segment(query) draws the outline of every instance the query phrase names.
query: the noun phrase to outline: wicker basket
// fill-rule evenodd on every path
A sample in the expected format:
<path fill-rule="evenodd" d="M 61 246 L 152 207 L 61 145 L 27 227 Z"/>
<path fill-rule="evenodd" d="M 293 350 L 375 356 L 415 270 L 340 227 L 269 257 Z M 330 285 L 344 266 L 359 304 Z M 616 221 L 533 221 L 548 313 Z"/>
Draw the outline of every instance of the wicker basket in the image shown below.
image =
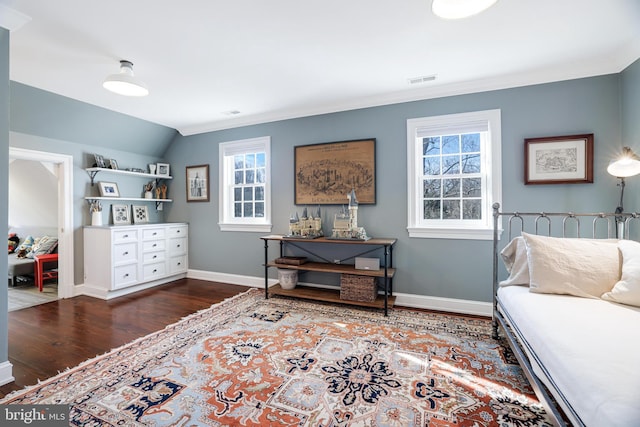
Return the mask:
<path fill-rule="evenodd" d="M 377 297 L 377 289 L 375 277 L 346 274 L 341 274 L 340 299 L 344 300 L 366 302 L 373 302 Z"/>

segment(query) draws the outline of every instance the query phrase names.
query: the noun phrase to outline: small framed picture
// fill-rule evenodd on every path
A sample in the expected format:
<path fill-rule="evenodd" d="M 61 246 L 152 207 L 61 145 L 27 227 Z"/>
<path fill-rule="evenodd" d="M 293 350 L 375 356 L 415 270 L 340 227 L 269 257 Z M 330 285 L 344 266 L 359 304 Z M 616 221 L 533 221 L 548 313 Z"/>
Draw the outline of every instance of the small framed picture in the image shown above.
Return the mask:
<path fill-rule="evenodd" d="M 186 186 L 187 202 L 207 202 L 210 200 L 209 195 L 209 165 L 186 166 Z"/>
<path fill-rule="evenodd" d="M 118 170 L 118 165 L 116 160 L 114 159 L 110 159 L 110 168 L 113 170 Z"/>
<path fill-rule="evenodd" d="M 96 167 L 102 168 L 106 168 L 106 164 L 105 160 L 103 156 L 99 154 L 94 154 L 95 164 Z"/>
<path fill-rule="evenodd" d="M 133 216 L 133 220 L 134 224 L 137 224 L 148 223 L 149 219 L 148 209 L 146 205 L 133 205 L 132 208 Z"/>
<path fill-rule="evenodd" d="M 156 164 L 157 168 L 156 173 L 158 176 L 162 176 L 169 177 L 170 175 L 170 165 L 165 163 L 158 163 Z"/>
<path fill-rule="evenodd" d="M 130 212 L 128 205 L 112 205 L 112 209 L 113 223 L 115 225 L 127 225 L 131 223 Z"/>
<path fill-rule="evenodd" d="M 100 181 L 98 183 L 101 197 L 120 197 L 120 194 L 118 188 L 117 183 L 111 182 L 106 182 Z"/>
<path fill-rule="evenodd" d="M 593 183 L 593 172 L 594 134 L 582 134 L 578 135 L 531 138 L 525 139 L 524 166 L 525 175 L 524 180 L 525 185 L 537 184 Z"/>

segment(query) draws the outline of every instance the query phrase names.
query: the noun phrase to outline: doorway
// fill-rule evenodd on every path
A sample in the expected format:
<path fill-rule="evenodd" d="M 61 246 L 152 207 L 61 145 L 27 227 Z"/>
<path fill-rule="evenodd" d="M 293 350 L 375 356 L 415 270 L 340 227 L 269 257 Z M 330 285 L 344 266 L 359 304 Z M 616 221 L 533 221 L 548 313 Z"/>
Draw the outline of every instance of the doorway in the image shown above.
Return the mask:
<path fill-rule="evenodd" d="M 16 160 L 25 160 L 52 163 L 56 169 L 58 197 L 57 215 L 58 219 L 57 229 L 59 242 L 58 251 L 59 256 L 58 267 L 58 298 L 69 298 L 74 296 L 74 260 L 73 237 L 73 156 L 32 150 L 13 147 L 9 147 L 9 161 Z"/>

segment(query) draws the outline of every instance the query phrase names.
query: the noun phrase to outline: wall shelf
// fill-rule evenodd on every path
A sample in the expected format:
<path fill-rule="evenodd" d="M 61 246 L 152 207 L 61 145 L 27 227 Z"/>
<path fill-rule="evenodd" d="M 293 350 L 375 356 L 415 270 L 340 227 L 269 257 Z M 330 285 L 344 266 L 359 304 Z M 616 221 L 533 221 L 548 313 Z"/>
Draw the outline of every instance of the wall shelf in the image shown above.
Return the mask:
<path fill-rule="evenodd" d="M 164 176 L 160 175 L 141 172 L 136 172 L 117 169 L 104 168 L 96 167 L 92 167 L 84 169 L 89 175 L 91 180 L 91 184 L 93 187 L 95 176 L 100 172 L 104 172 L 106 173 L 149 178 L 152 178 L 156 180 L 167 179 L 173 179 L 173 176 Z"/>

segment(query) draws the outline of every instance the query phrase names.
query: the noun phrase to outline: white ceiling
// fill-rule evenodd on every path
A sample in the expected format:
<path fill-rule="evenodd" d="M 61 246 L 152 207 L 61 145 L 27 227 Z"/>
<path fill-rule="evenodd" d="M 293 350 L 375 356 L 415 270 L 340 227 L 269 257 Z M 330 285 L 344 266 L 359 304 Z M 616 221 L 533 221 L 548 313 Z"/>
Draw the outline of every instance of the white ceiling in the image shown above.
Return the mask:
<path fill-rule="evenodd" d="M 640 56 L 640 0 L 499 0 L 494 7 L 480 15 L 460 21 L 445 21 L 432 16 L 429 0 L 237 0 L 224 2 L 211 0 L 0 0 L 0 26 L 16 11 L 32 19 L 10 34 L 10 76 L 11 80 L 170 127 L 186 135 L 249 124 L 385 104 L 620 72 Z M 127 98 L 105 91 L 100 84 L 107 75 L 119 72 L 119 59 L 132 60 L 136 76 L 147 84 L 151 92 L 146 98 Z M 408 85 L 409 78 L 436 74 L 437 80 L 419 85 Z M 233 109 L 241 112 L 235 116 L 224 114 Z"/>

